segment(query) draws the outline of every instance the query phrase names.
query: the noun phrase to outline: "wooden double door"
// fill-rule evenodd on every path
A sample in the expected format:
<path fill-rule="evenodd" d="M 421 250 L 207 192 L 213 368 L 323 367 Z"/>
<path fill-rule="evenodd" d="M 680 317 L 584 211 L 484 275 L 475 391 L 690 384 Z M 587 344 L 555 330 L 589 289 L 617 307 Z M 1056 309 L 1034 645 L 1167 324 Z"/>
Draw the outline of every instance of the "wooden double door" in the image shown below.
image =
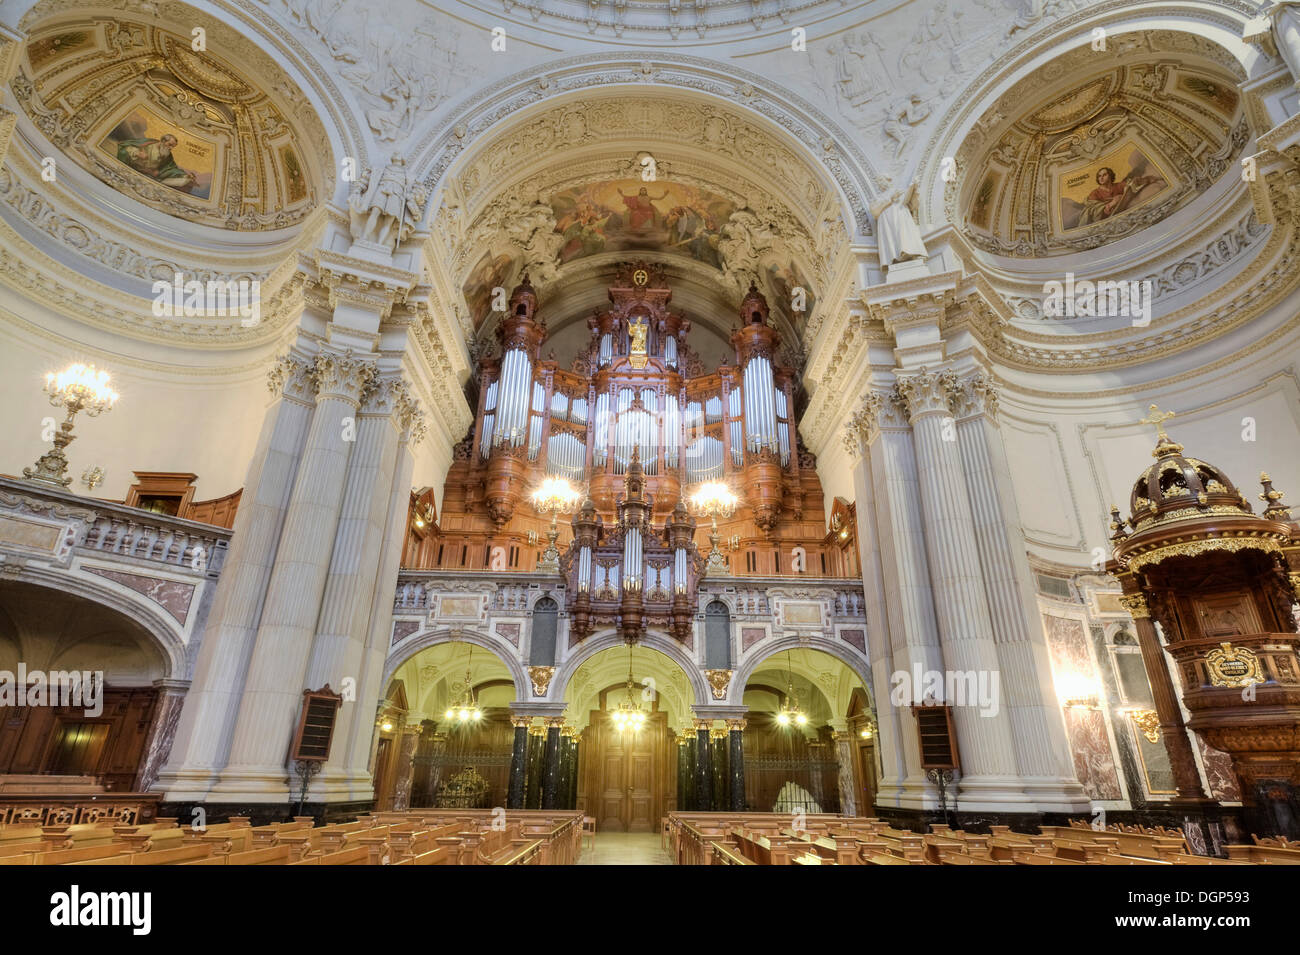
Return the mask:
<path fill-rule="evenodd" d="M 582 770 L 586 812 L 595 817 L 598 831 L 657 832 L 660 819 L 667 813 L 669 780 L 676 780 L 668 771 L 669 738 L 665 712 L 652 712 L 639 732 L 619 733 L 611 723 L 607 712 L 594 711 L 585 735 L 593 744 L 587 751 L 589 755 Z"/>

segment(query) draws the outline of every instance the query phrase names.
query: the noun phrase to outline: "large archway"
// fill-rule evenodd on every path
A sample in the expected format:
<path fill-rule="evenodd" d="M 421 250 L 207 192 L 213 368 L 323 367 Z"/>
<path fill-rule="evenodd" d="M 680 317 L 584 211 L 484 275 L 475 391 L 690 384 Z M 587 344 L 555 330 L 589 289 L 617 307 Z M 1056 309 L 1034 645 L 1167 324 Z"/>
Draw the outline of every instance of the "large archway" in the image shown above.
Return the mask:
<path fill-rule="evenodd" d="M 747 709 L 745 735 L 745 792 L 750 808 L 761 811 L 841 812 L 848 815 L 869 814 L 878 779 L 875 743 L 875 724 L 866 687 L 859 675 L 838 658 L 818 649 L 794 647 L 777 650 L 758 661 L 743 679 L 743 701 Z"/>
<path fill-rule="evenodd" d="M 510 706 L 519 693 L 512 667 L 496 652 L 454 633 L 417 649 L 390 672 L 379 714 L 371 763 L 377 809 L 433 808 L 487 808 L 506 805 L 513 735 Z"/>
<path fill-rule="evenodd" d="M 18 581 L 0 581 L 0 680 L 16 693 L 13 699 L 0 698 L 6 716 L 0 727 L 0 774 L 88 777 L 105 790 L 128 792 L 146 790 L 160 758 L 150 759 L 151 740 L 168 696 L 159 688 L 173 675 L 173 656 L 155 634 L 127 614 L 86 597 Z"/>
<path fill-rule="evenodd" d="M 600 650 L 584 659 L 565 686 L 566 710 L 581 736 L 583 757 L 578 770 L 578 806 L 595 819 L 599 831 L 652 832 L 667 812 L 679 807 L 681 782 L 678 772 L 677 741 L 692 734 L 692 706 L 697 702 L 691 682 L 679 663 L 663 652 L 647 647 L 614 645 Z"/>

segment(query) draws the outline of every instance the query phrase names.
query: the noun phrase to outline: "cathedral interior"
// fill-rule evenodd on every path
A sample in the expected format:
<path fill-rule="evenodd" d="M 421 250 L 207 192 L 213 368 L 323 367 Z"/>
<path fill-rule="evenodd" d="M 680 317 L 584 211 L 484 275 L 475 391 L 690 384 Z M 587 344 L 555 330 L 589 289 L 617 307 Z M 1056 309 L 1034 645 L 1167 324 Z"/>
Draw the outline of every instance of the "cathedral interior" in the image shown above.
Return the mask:
<path fill-rule="evenodd" d="M 0 0 L 0 696 L 0 864 L 622 864 L 1300 864 L 1300 529 L 1285 498 L 1300 485 L 1300 3 L 1265 0 L 710 0 L 392 0 Z"/>

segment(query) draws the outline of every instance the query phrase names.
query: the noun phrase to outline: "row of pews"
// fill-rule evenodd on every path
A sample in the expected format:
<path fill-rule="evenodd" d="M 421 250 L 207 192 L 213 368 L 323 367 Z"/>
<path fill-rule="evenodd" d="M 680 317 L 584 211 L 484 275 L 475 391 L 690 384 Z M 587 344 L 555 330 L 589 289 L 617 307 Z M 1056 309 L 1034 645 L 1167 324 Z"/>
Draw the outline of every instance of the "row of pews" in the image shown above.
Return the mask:
<path fill-rule="evenodd" d="M 1300 864 L 1300 844 L 1255 839 L 1256 845 L 1229 846 L 1229 859 L 1190 854 L 1181 831 L 1118 825 L 1099 831 L 1076 819 L 1068 826 L 1044 826 L 1038 834 L 1017 833 L 1004 826 L 992 826 L 989 833 L 966 832 L 935 824 L 925 833 L 895 829 L 877 818 L 851 818 L 825 814 L 811 814 L 799 817 L 777 813 L 672 813 L 665 822 L 674 860 L 682 865 L 938 865 L 961 866 L 996 865 L 1201 865 Z"/>
<path fill-rule="evenodd" d="M 238 817 L 200 829 L 178 826 L 175 818 L 160 818 L 147 825 L 125 826 L 106 823 L 34 826 L 22 824 L 0 826 L 0 865 L 566 865 L 576 863 L 581 849 L 582 813 L 569 811 L 417 810 L 364 814 L 353 822 L 317 827 L 311 817 L 295 817 L 292 821 L 254 827 L 247 818 Z"/>

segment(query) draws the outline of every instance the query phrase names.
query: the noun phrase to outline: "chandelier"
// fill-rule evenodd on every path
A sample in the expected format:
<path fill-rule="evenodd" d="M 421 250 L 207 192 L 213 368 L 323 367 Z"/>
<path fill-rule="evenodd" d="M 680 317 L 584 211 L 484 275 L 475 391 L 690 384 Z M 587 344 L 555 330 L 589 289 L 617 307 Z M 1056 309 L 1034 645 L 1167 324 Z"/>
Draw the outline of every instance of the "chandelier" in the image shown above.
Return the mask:
<path fill-rule="evenodd" d="M 84 411 L 87 416 L 94 417 L 112 409 L 119 396 L 109 385 L 109 374 L 90 365 L 73 364 L 60 373 L 46 373 L 44 388 L 51 405 L 67 409 L 67 417 L 53 436 L 53 447 L 37 460 L 35 467 L 24 468 L 24 478 L 64 488 L 71 484 L 71 478 L 66 476 L 67 464 L 65 449 L 75 437 L 72 432 L 74 419 L 78 412 Z"/>
<path fill-rule="evenodd" d="M 789 651 L 787 651 L 787 698 L 782 704 L 776 716 L 777 723 L 785 728 L 792 725 L 803 727 L 807 725 L 809 717 L 799 708 L 797 696 L 793 690 L 792 677 L 792 670 Z"/>
<path fill-rule="evenodd" d="M 632 668 L 632 646 L 629 644 L 629 671 L 626 686 L 626 699 L 610 711 L 611 720 L 619 733 L 639 731 L 646 722 L 647 714 L 634 699 L 633 694 L 634 682 Z"/>
<path fill-rule="evenodd" d="M 446 720 L 455 722 L 461 725 L 479 720 L 482 714 L 474 694 L 471 679 L 472 651 L 473 647 L 470 645 L 463 693 L 449 706 L 444 715 Z"/>
<path fill-rule="evenodd" d="M 540 514 L 551 514 L 551 520 L 547 535 L 548 543 L 538 561 L 538 571 L 556 571 L 559 567 L 559 551 L 556 543 L 558 536 L 557 518 L 560 512 L 570 513 L 577 507 L 582 493 L 562 477 L 546 477 L 532 494 L 531 499 L 534 507 Z"/>
<path fill-rule="evenodd" d="M 727 519 L 733 515 L 738 499 L 724 482 L 708 482 L 703 484 L 691 495 L 690 504 L 695 514 L 711 518 L 710 550 L 704 574 L 722 575 L 727 573 L 727 563 L 719 542 L 718 525 L 718 518 Z"/>

